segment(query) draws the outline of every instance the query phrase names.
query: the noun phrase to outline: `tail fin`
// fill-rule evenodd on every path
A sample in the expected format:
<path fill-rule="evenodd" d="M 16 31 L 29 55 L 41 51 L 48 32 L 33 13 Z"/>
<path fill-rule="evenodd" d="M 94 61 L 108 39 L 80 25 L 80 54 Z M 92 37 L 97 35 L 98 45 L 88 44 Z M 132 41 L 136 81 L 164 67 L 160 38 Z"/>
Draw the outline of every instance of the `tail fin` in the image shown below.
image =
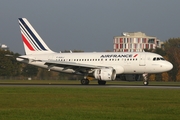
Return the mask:
<path fill-rule="evenodd" d="M 54 53 L 53 51 L 49 49 L 49 48 L 46 44 L 38 34 L 32 26 L 28 21 L 26 18 L 19 18 L 19 24 L 22 37 L 23 42 L 26 55 L 35 54 L 39 54 Z"/>

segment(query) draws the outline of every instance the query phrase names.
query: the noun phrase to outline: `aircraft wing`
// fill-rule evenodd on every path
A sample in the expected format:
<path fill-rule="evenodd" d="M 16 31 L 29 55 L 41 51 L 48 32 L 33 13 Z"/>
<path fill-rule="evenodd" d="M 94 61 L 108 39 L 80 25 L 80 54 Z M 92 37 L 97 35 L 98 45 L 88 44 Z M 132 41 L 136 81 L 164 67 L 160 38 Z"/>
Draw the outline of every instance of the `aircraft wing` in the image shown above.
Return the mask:
<path fill-rule="evenodd" d="M 49 66 L 49 68 L 56 66 L 56 67 L 60 67 L 64 68 L 64 70 L 68 69 L 72 69 L 77 72 L 83 73 L 87 73 L 89 70 L 94 69 L 98 69 L 108 67 L 106 66 L 100 66 L 85 64 L 81 64 L 73 62 L 58 61 L 42 61 L 46 63 L 44 64 Z"/>

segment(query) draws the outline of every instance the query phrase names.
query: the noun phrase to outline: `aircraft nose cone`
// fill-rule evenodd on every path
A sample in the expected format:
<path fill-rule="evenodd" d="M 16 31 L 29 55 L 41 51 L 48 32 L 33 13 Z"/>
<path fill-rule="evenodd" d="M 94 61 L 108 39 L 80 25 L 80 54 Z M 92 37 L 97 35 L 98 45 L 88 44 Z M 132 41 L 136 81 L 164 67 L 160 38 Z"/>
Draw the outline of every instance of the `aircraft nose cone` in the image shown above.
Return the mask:
<path fill-rule="evenodd" d="M 169 61 L 166 67 L 167 68 L 167 72 L 168 71 L 172 69 L 173 67 L 173 66 Z"/>

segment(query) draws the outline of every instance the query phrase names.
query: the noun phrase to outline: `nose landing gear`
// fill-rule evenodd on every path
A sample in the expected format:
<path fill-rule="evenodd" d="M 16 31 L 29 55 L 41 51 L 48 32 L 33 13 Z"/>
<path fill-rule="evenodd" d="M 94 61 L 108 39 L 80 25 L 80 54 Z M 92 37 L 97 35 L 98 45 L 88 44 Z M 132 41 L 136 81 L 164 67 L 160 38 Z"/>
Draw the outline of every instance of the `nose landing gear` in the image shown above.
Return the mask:
<path fill-rule="evenodd" d="M 147 76 L 148 76 L 148 73 L 145 73 L 142 75 L 144 80 L 143 79 L 143 84 L 147 86 L 149 84 Z"/>

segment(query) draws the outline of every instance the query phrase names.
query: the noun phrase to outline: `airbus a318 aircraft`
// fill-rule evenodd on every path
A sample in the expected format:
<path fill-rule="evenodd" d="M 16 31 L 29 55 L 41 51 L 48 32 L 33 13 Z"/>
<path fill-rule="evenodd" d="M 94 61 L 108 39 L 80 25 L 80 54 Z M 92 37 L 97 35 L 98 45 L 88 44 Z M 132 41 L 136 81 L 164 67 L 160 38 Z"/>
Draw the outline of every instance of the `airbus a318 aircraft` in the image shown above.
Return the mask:
<path fill-rule="evenodd" d="M 166 61 L 163 57 L 157 54 L 148 52 L 93 52 L 75 53 L 69 52 L 71 53 L 59 53 L 52 51 L 38 34 L 26 18 L 19 18 L 19 24 L 25 51 L 25 55 L 19 56 L 16 60 L 22 62 L 50 70 L 62 72 L 66 73 L 79 74 L 84 76 L 84 79 L 81 80 L 81 84 L 85 85 L 89 84 L 90 78 L 93 78 L 97 80 L 99 85 L 105 85 L 107 81 L 112 81 L 116 79 L 116 76 L 123 74 L 143 74 L 144 78 L 144 85 L 148 85 L 148 80 L 146 76 L 149 73 L 158 73 L 165 72 L 170 70 L 174 67 L 170 62 Z"/>

